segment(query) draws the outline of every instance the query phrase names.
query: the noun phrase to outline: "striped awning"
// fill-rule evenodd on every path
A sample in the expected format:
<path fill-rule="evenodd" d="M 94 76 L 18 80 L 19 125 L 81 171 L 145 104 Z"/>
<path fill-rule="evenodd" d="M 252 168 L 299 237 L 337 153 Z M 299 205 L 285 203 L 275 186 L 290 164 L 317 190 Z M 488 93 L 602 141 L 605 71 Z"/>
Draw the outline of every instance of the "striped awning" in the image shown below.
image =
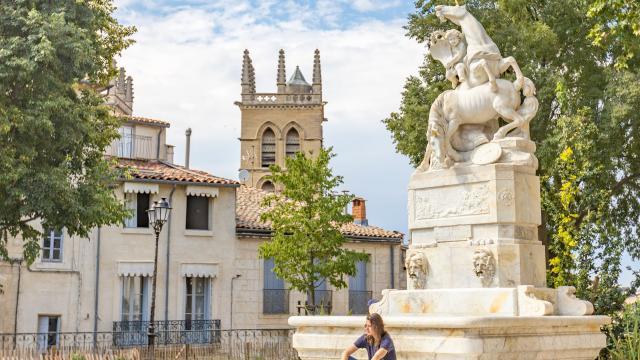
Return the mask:
<path fill-rule="evenodd" d="M 187 263 L 189 264 L 181 264 L 181 273 L 182 277 L 208 277 L 212 278 L 217 276 L 218 270 L 218 264 Z"/>
<path fill-rule="evenodd" d="M 159 189 L 159 185 L 151 183 L 144 183 L 124 182 L 124 193 L 146 193 L 153 194 L 158 193 Z"/>
<path fill-rule="evenodd" d="M 186 190 L 186 194 L 189 196 L 196 196 L 213 197 L 217 197 L 219 193 L 219 189 L 217 187 L 203 186 L 187 186 Z"/>
<path fill-rule="evenodd" d="M 151 277 L 153 276 L 154 265 L 153 262 L 118 262 L 117 267 L 119 277 L 120 276 L 125 276 L 130 277 L 134 276 Z"/>

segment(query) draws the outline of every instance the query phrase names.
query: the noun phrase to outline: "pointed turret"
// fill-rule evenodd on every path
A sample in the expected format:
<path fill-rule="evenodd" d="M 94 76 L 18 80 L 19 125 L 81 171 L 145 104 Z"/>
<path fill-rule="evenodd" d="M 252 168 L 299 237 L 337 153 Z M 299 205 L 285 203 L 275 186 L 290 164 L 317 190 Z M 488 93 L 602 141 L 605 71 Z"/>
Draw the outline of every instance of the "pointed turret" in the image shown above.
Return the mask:
<path fill-rule="evenodd" d="M 286 77 L 285 58 L 285 54 L 283 49 L 280 49 L 279 52 L 278 66 L 277 73 L 277 92 L 280 93 L 284 93 L 286 90 Z"/>
<path fill-rule="evenodd" d="M 255 94 L 255 73 L 250 56 L 249 57 L 249 52 L 246 48 L 244 51 L 243 60 L 241 81 L 241 85 L 242 89 L 241 92 L 243 99 L 251 99 L 253 94 Z"/>
<path fill-rule="evenodd" d="M 317 94 L 321 94 L 322 88 L 321 72 L 320 57 L 320 53 L 318 49 L 316 49 L 315 52 L 314 56 L 313 75 L 313 82 L 312 80 L 313 88 L 313 92 Z"/>
<path fill-rule="evenodd" d="M 127 76 L 125 90 L 126 88 L 125 97 L 125 102 L 129 108 L 133 108 L 133 80 L 131 76 Z"/>
<path fill-rule="evenodd" d="M 298 94 L 310 93 L 312 91 L 312 87 L 306 80 L 297 65 L 295 71 L 290 79 L 287 84 L 288 92 Z"/>

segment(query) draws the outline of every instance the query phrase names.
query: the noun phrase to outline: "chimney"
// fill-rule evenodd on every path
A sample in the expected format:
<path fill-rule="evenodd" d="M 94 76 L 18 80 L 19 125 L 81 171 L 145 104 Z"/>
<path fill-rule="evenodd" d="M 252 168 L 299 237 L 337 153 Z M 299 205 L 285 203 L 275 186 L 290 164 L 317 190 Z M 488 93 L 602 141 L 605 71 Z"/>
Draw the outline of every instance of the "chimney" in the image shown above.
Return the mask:
<path fill-rule="evenodd" d="M 352 200 L 352 214 L 355 224 L 361 225 L 368 226 L 368 221 L 366 216 L 366 212 L 365 199 L 358 197 Z"/>
<path fill-rule="evenodd" d="M 190 151 L 190 137 L 192 132 L 191 128 L 188 128 L 185 133 L 186 137 L 186 143 L 185 162 L 185 168 L 189 169 Z"/>

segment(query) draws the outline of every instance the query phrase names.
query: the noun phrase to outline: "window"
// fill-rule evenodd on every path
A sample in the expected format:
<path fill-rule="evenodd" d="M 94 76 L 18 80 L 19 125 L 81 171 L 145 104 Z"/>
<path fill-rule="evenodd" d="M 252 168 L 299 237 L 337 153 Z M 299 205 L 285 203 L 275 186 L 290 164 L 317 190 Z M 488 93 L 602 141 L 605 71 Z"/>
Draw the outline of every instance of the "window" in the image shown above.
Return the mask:
<path fill-rule="evenodd" d="M 209 230 L 209 197 L 193 196 L 187 196 L 187 204 L 186 225 L 186 229 L 201 230 Z"/>
<path fill-rule="evenodd" d="M 297 130 L 292 128 L 287 134 L 286 137 L 286 156 L 289 157 L 294 157 L 296 153 L 300 151 L 300 144 L 299 135 Z"/>
<path fill-rule="evenodd" d="M 122 278 L 122 286 L 121 321 L 143 321 L 148 319 L 148 301 L 149 287 L 149 277 L 137 276 L 126 276 Z"/>
<path fill-rule="evenodd" d="M 38 347 L 40 351 L 46 351 L 49 347 L 57 346 L 59 342 L 60 320 L 60 316 L 38 315 Z"/>
<path fill-rule="evenodd" d="M 368 291 L 367 282 L 367 263 L 364 261 L 360 261 L 356 263 L 356 275 L 352 277 L 349 277 L 349 309 L 354 314 L 368 314 L 368 309 L 367 304 L 372 295 L 372 291 Z"/>
<path fill-rule="evenodd" d="M 118 156 L 121 157 L 131 158 L 133 153 L 134 139 L 133 130 L 133 126 L 122 126 L 119 130 L 120 137 L 117 148 L 118 152 Z"/>
<path fill-rule="evenodd" d="M 269 181 L 266 181 L 262 186 L 262 190 L 269 192 L 275 192 L 275 187 L 273 183 Z"/>
<path fill-rule="evenodd" d="M 275 133 L 270 128 L 266 128 L 268 129 L 263 133 L 262 137 L 261 156 L 261 161 L 262 167 L 269 167 L 269 165 L 275 164 L 276 154 L 275 155 L 276 146 L 276 142 Z"/>
<path fill-rule="evenodd" d="M 278 277 L 273 271 L 274 266 L 275 266 L 273 258 L 264 259 L 263 301 L 263 314 L 287 314 L 289 311 L 289 297 L 288 291 L 285 287 L 284 280 Z"/>
<path fill-rule="evenodd" d="M 185 291 L 186 295 L 185 304 L 185 330 L 198 329 L 202 324 L 197 322 L 203 320 L 208 320 L 210 316 L 209 310 L 210 304 L 210 278 L 198 277 L 185 277 Z"/>
<path fill-rule="evenodd" d="M 45 230 L 42 248 L 42 261 L 49 262 L 58 262 L 62 261 L 62 252 L 63 232 L 60 230 Z"/>
<path fill-rule="evenodd" d="M 133 215 L 125 220 L 125 227 L 130 228 L 149 228 L 149 223 L 147 211 L 150 206 L 150 194 L 142 193 L 126 193 L 125 197 L 127 209 L 132 211 Z"/>

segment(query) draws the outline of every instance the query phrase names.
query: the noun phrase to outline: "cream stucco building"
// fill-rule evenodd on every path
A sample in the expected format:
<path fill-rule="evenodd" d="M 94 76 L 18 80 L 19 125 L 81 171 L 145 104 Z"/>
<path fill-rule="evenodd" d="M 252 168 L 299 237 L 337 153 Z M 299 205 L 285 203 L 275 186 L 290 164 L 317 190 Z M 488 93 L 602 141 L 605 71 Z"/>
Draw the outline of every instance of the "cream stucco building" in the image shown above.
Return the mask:
<path fill-rule="evenodd" d="M 251 63 L 247 52 L 244 59 L 241 109 L 242 119 L 242 168 L 250 172 L 250 179 L 245 184 L 173 163 L 173 146 L 166 143 L 169 122 L 133 116 L 133 80 L 122 72 L 105 96 L 115 111 L 125 119 L 120 138 L 107 151 L 106 155 L 117 159 L 117 166 L 128 169 L 130 177 L 122 178 L 114 192 L 132 210 L 133 216 L 120 225 L 94 229 L 88 238 L 69 237 L 64 230 L 47 230 L 41 244 L 41 255 L 35 263 L 27 266 L 21 259 L 21 238 L 9 239 L 10 262 L 0 262 L 0 278 L 4 291 L 0 296 L 0 333 L 71 332 L 106 332 L 117 331 L 139 333 L 141 342 L 145 340 L 146 324 L 136 322 L 149 320 L 151 278 L 153 271 L 154 237 L 145 212 L 153 201 L 167 197 L 173 209 L 160 237 L 155 320 L 170 321 L 174 329 L 206 330 L 213 328 L 286 328 L 288 315 L 298 314 L 298 304 L 304 304 L 306 295 L 287 290 L 287 286 L 271 272 L 272 261 L 258 258 L 257 246 L 270 238 L 270 226 L 260 221 L 260 200 L 274 188 L 264 181 L 264 160 L 281 164 L 288 153 L 299 151 L 312 153 L 322 145 L 323 102 L 321 93 L 319 52 L 315 53 L 313 85 L 307 85 L 298 69 L 289 83 L 284 83 L 284 56 L 281 52 L 278 74 L 278 92 L 273 94 L 256 94 Z M 370 253 L 370 262 L 358 264 L 358 276 L 349 279 L 350 289 L 321 288 L 317 295 L 333 314 L 363 313 L 368 298 L 378 297 L 382 289 L 403 287 L 402 234 L 367 225 L 364 199 L 356 199 L 353 204 L 354 222 L 341 229 L 348 239 L 347 247 Z M 265 137 L 270 130 L 276 140 L 265 145 Z"/>

